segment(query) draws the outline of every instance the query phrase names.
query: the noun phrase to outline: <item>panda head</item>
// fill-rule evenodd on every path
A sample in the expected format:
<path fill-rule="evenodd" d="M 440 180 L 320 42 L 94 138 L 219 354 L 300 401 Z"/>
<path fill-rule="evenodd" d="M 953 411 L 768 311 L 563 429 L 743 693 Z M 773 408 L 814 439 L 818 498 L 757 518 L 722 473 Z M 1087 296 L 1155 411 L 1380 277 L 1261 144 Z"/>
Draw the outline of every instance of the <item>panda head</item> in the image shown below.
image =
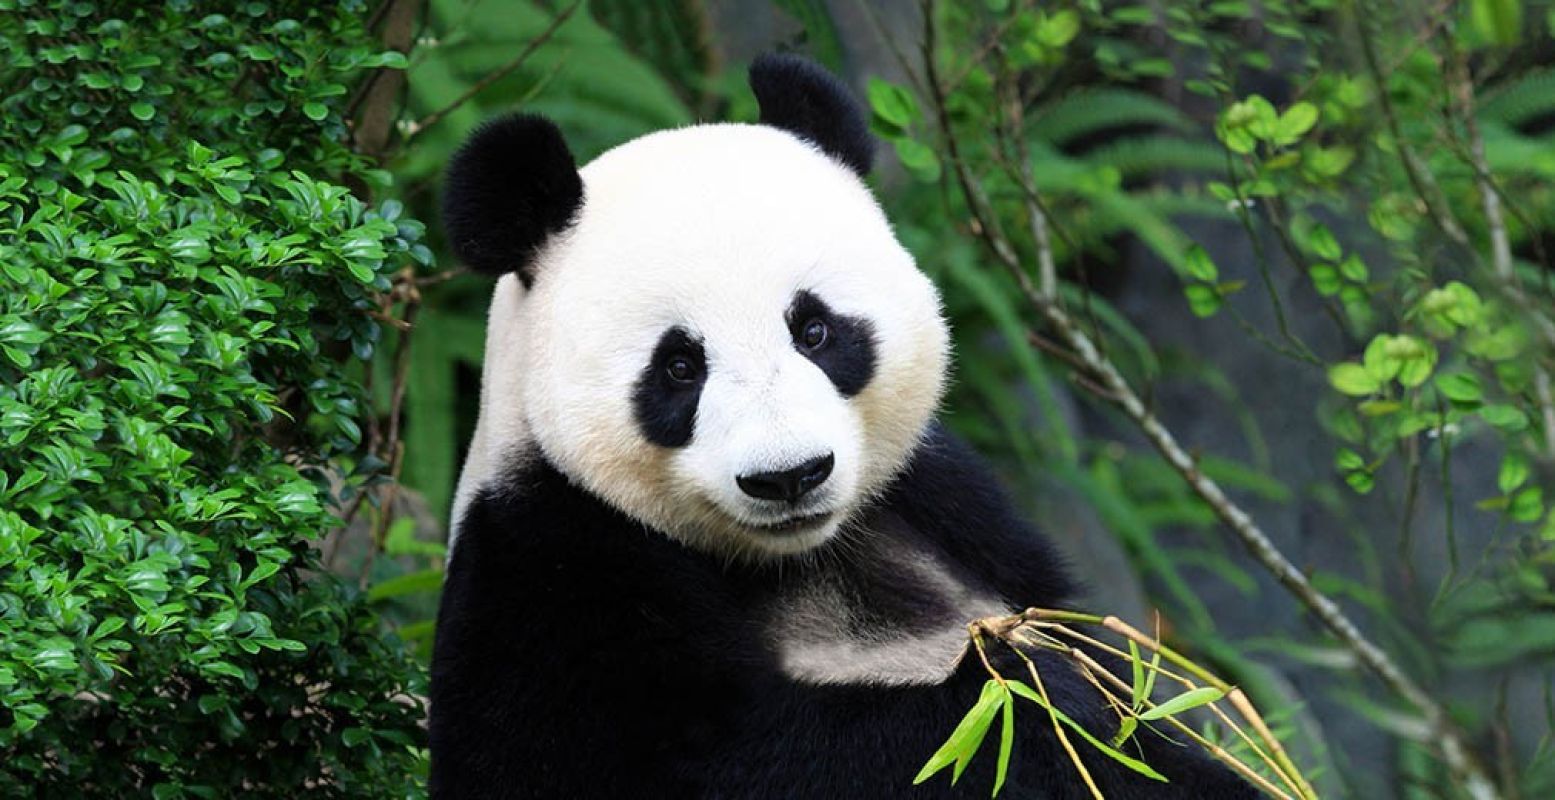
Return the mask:
<path fill-rule="evenodd" d="M 653 133 L 614 148 L 579 170 L 555 125 L 536 116 L 517 115 L 495 120 L 477 131 L 449 165 L 444 204 L 445 226 L 457 255 L 473 269 L 500 276 L 488 336 L 480 436 L 501 461 L 537 447 L 564 474 L 627 515 L 690 546 L 734 557 L 805 552 L 830 538 L 903 467 L 940 401 L 949 341 L 936 291 L 900 243 L 863 181 L 874 149 L 859 107 L 836 79 L 802 59 L 772 55 L 756 60 L 749 77 L 761 109 L 761 124 L 709 124 Z"/>

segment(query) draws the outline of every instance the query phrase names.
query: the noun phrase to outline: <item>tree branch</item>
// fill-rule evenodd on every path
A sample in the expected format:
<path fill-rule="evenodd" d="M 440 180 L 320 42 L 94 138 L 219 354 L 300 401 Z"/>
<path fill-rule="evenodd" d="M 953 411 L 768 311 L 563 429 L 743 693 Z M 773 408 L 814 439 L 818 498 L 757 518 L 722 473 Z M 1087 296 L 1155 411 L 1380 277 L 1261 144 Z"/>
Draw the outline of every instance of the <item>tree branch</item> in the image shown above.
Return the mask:
<path fill-rule="evenodd" d="M 363 91 L 357 98 L 361 103 L 361 112 L 357 119 L 354 138 L 357 150 L 382 160 L 388 152 L 395 120 L 398 114 L 400 94 L 406 83 L 405 70 L 380 68 L 368 78 Z M 416 20 L 422 7 L 422 0 L 386 0 L 374 13 L 375 20 L 380 16 L 385 20 L 382 41 L 387 48 L 406 54 L 412 49 Z M 354 103 L 347 114 L 355 114 Z"/>
<path fill-rule="evenodd" d="M 1129 418 L 1164 459 L 1242 542 L 1251 555 L 1302 604 L 1389 689 L 1421 712 L 1448 766 L 1475 800 L 1496 800 L 1501 795 L 1466 743 L 1466 737 L 1449 716 L 1447 710 L 1399 667 L 1387 653 L 1371 641 L 1332 599 L 1316 589 L 1245 510 L 1230 499 L 1216 481 L 1205 475 L 1171 432 L 1150 411 L 1116 367 L 1060 305 L 1033 287 L 1011 243 L 1002 236 L 986 197 L 964 160 L 946 105 L 946 97 L 936 64 L 935 0 L 922 0 L 925 30 L 924 55 L 930 99 L 949 158 L 950 165 L 976 223 L 976 231 L 1001 264 L 1012 273 L 1030 305 L 1109 394 L 1113 403 Z"/>
<path fill-rule="evenodd" d="M 576 0 L 552 18 L 548 26 L 526 45 L 515 58 L 484 76 L 448 104 L 424 117 L 409 124 L 404 138 L 409 139 L 435 124 L 496 82 L 519 69 L 536 50 L 551 39 L 557 31 L 574 13 L 582 4 L 582 0 Z"/>

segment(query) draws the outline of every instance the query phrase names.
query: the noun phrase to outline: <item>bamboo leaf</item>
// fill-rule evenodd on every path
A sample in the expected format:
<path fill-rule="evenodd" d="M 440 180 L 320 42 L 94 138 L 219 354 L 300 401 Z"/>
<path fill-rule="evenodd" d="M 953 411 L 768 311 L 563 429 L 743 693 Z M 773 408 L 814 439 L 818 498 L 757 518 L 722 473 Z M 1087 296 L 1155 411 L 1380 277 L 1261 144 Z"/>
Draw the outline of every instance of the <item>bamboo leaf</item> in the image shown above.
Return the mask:
<path fill-rule="evenodd" d="M 986 683 L 978 700 L 950 735 L 946 741 L 930 758 L 914 779 L 914 785 L 919 785 L 952 763 L 957 765 L 953 775 L 953 782 L 957 779 L 986 734 L 988 728 L 1005 695 L 1001 690 L 997 681 L 990 680 Z"/>
<path fill-rule="evenodd" d="M 994 783 L 991 796 L 997 797 L 1006 780 L 1009 762 L 1012 755 L 1014 736 L 1014 704 L 1007 686 L 1000 686 L 1004 696 L 1002 703 L 1002 723 L 1000 747 Z"/>
<path fill-rule="evenodd" d="M 1140 714 L 1139 718 L 1143 721 L 1152 721 L 1175 715 L 1217 701 L 1226 694 L 1221 690 L 1213 687 L 1200 687 L 1176 696 Z"/>
<path fill-rule="evenodd" d="M 990 679 L 984 686 L 983 693 L 974 709 L 978 714 L 961 751 L 958 755 L 952 774 L 952 784 L 956 783 L 981 745 L 992 722 L 995 712 L 1008 700 L 1009 694 L 997 681 Z"/>
<path fill-rule="evenodd" d="M 1132 675 L 1132 693 L 1131 704 L 1133 708 L 1140 709 L 1147 698 L 1145 692 L 1146 682 L 1142 656 L 1136 642 L 1129 638 L 1128 643 L 1130 655 L 1130 664 Z"/>
<path fill-rule="evenodd" d="M 1017 681 L 1008 681 L 1007 684 L 1012 692 L 1039 705 L 1058 718 L 1060 722 L 1073 730 L 1104 754 L 1134 771 L 1149 778 L 1163 782 L 1168 782 L 1167 778 L 1143 762 L 1125 754 L 1098 739 L 1066 714 L 1048 703 L 1035 689 L 1024 683 Z"/>
<path fill-rule="evenodd" d="M 1153 653 L 1150 667 L 1147 671 L 1143 690 L 1140 697 L 1140 706 L 1152 696 L 1154 684 L 1158 675 L 1161 656 L 1159 649 Z M 1159 636 L 1159 630 L 1156 635 Z"/>

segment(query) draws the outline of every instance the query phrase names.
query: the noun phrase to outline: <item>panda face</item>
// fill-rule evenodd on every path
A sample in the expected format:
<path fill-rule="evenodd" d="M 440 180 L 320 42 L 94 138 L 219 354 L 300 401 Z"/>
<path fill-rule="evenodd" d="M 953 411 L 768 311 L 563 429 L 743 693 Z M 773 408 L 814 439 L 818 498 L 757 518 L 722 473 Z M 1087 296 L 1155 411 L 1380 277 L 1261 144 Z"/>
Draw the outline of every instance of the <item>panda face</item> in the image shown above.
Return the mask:
<path fill-rule="evenodd" d="M 514 320 L 488 348 L 488 375 L 497 369 L 522 387 L 517 407 L 488 403 L 482 414 L 516 415 L 540 448 L 564 473 L 636 520 L 696 547 L 733 556 L 798 553 L 826 541 L 899 470 L 923 431 L 941 395 L 948 345 L 937 294 L 898 242 L 868 191 L 855 173 L 788 133 L 767 126 L 707 125 L 653 134 L 614 149 L 580 171 L 584 196 L 572 223 L 537 255 L 528 290 L 508 276 L 498 290 L 515 296 Z"/>

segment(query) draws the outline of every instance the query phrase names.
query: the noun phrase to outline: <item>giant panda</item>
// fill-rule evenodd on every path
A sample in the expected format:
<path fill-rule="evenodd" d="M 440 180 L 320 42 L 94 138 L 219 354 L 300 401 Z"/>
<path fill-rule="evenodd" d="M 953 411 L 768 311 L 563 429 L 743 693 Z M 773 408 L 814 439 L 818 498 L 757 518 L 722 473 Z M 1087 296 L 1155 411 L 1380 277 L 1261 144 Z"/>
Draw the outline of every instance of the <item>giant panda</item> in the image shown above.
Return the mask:
<path fill-rule="evenodd" d="M 430 705 L 431 794 L 440 798 L 852 798 L 985 797 L 991 787 L 994 737 L 955 786 L 941 776 L 914 788 L 913 777 L 974 702 L 988 675 L 976 657 L 965 657 L 967 621 L 1032 606 L 1063 606 L 1075 589 L 1053 547 L 1023 521 L 976 457 L 933 419 L 947 379 L 949 339 L 935 286 L 918 270 L 864 183 L 874 152 L 863 113 L 839 81 L 802 58 L 766 55 L 749 70 L 761 123 L 699 125 L 649 134 L 614 148 L 579 170 L 555 124 L 534 115 L 508 115 L 478 129 L 447 166 L 443 218 L 452 248 L 471 269 L 499 276 L 491 305 L 478 423 L 457 492 L 451 552 L 436 630 Z M 1155 733 L 1141 733 L 1131 746 L 1171 782 L 1149 781 L 1080 743 L 1079 752 L 1107 798 L 1245 798 L 1255 793 L 1226 769 Z M 1005 798 L 1089 798 L 1042 709 L 1022 704 Z M 1036 654 L 1055 703 L 1105 738 L 1117 722 L 1087 682 L 1060 658 Z"/>

